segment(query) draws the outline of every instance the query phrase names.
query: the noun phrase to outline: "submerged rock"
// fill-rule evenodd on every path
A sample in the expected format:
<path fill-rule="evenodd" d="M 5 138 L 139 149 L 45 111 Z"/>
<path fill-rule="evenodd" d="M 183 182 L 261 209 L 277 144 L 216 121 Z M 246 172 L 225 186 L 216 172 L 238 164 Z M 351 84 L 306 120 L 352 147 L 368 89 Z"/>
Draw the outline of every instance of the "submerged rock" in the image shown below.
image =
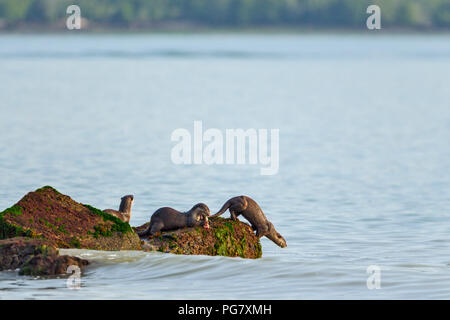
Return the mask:
<path fill-rule="evenodd" d="M 91 206 L 82 204 L 73 200 L 68 196 L 60 193 L 52 187 L 46 186 L 26 195 L 16 204 L 10 208 L 0 213 L 0 239 L 15 237 L 27 237 L 47 240 L 51 245 L 61 248 L 82 248 L 100 250 L 141 250 L 140 239 L 133 231 L 130 225 L 113 216 Z"/>
<path fill-rule="evenodd" d="M 48 240 L 40 239 L 35 239 L 19 237 L 0 240 L 0 271 L 7 270 L 14 270 L 19 269 L 19 275 L 48 276 L 62 274 L 66 274 L 68 267 L 75 265 L 81 269 L 90 263 L 86 260 L 66 255 L 60 256 L 58 249 L 51 244 Z"/>
<path fill-rule="evenodd" d="M 163 232 L 158 236 L 147 238 L 143 238 L 144 242 L 142 245 L 143 250 L 148 251 L 155 251 L 179 254 L 198 255 L 209 255 L 213 256 L 218 255 L 231 257 L 254 258 L 260 258 L 262 255 L 262 248 L 259 240 L 250 226 L 245 223 L 219 217 L 209 218 L 209 230 L 201 227 L 185 228 L 174 231 Z M 148 228 L 148 222 L 144 225 L 134 228 L 137 231 L 142 231 Z"/>

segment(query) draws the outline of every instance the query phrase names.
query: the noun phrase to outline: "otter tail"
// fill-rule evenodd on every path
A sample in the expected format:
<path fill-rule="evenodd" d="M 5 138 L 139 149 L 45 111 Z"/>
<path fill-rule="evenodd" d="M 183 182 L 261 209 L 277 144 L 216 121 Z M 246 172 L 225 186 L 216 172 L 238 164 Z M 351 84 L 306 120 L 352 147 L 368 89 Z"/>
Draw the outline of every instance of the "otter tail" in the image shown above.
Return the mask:
<path fill-rule="evenodd" d="M 218 212 L 211 216 L 209 217 L 216 217 L 222 215 L 231 205 L 230 201 L 227 201 Z"/>

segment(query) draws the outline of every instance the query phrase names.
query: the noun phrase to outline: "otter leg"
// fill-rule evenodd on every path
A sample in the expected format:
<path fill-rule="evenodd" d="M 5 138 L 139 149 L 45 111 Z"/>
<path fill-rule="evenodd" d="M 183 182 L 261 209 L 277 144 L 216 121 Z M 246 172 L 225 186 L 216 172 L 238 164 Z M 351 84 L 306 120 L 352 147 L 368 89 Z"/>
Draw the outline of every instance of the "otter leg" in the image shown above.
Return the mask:
<path fill-rule="evenodd" d="M 240 214 L 238 213 L 236 213 L 233 209 L 232 211 L 230 207 L 230 213 L 232 220 L 237 221 L 238 221 L 240 220 L 236 217 Z"/>
<path fill-rule="evenodd" d="M 245 210 L 246 208 L 246 203 L 241 199 L 238 201 L 234 201 L 230 207 L 229 209 L 231 217 L 234 221 L 239 221 L 237 217 L 241 214 L 241 212 Z"/>
<path fill-rule="evenodd" d="M 266 224 L 262 225 L 256 226 L 256 235 L 259 239 L 260 238 L 268 234 L 269 234 L 270 230 L 270 226 Z"/>

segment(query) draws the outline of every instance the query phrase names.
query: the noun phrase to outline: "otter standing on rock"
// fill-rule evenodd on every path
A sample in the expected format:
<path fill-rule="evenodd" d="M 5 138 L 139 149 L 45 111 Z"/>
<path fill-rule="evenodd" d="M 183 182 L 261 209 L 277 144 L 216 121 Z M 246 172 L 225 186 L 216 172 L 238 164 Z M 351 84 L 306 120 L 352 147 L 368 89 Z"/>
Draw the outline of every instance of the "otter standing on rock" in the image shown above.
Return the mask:
<path fill-rule="evenodd" d="M 241 214 L 249 221 L 258 238 L 265 236 L 274 242 L 274 243 L 283 248 L 287 246 L 285 239 L 278 233 L 272 223 L 268 221 L 259 205 L 252 199 L 246 196 L 238 196 L 228 200 L 217 213 L 211 216 L 212 217 L 220 216 L 229 208 L 232 220 L 238 221 L 237 216 Z"/>
<path fill-rule="evenodd" d="M 136 232 L 141 238 L 148 235 L 153 236 L 162 231 L 166 231 L 178 229 L 186 227 L 203 226 L 209 229 L 208 218 L 210 212 L 209 208 L 203 203 L 198 203 L 191 208 L 188 212 L 181 212 L 169 207 L 162 207 L 155 211 L 151 217 L 149 226 L 146 231 Z"/>
<path fill-rule="evenodd" d="M 123 221 L 129 223 L 131 216 L 131 209 L 134 198 L 134 196 L 132 195 L 127 195 L 123 197 L 122 196 L 120 205 L 119 210 L 107 209 L 103 210 L 103 212 L 110 214 L 117 217 L 118 218 Z"/>

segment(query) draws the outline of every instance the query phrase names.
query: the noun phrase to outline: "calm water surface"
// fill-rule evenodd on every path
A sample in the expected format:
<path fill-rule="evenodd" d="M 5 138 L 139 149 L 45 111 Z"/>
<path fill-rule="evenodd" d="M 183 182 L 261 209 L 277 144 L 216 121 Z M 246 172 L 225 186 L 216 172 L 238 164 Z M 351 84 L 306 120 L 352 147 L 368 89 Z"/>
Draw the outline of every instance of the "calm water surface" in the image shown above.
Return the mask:
<path fill-rule="evenodd" d="M 0 272 L 0 298 L 53 299 L 141 298 L 176 299 L 241 298 L 270 299 L 417 298 L 450 299 L 450 35 L 394 36 L 364 35 L 76 35 L 72 34 L 42 36 L 1 35 L 0 43 L 0 208 L 6 208 L 17 202 L 25 193 L 44 185 L 51 185 L 78 201 L 102 208 L 117 207 L 121 195 L 133 193 L 135 197 L 131 225 L 138 225 L 147 221 L 154 210 L 164 205 L 184 210 L 201 201 L 215 211 L 231 196 L 246 194 L 258 201 L 270 219 L 287 240 L 288 248 L 282 249 L 262 238 L 263 258 L 258 260 L 135 252 L 102 252 L 83 250 L 67 250 L 94 262 L 83 275 L 81 290 L 68 290 L 65 279 L 35 279 L 18 276 L 16 272 Z M 258 165 L 174 165 L 170 158 L 172 131 L 178 128 L 193 130 L 193 120 L 202 120 L 204 128 L 276 128 L 280 129 L 280 169 L 276 176 L 260 176 Z M 368 290 L 366 268 L 377 264 L 381 269 L 381 290 Z"/>

